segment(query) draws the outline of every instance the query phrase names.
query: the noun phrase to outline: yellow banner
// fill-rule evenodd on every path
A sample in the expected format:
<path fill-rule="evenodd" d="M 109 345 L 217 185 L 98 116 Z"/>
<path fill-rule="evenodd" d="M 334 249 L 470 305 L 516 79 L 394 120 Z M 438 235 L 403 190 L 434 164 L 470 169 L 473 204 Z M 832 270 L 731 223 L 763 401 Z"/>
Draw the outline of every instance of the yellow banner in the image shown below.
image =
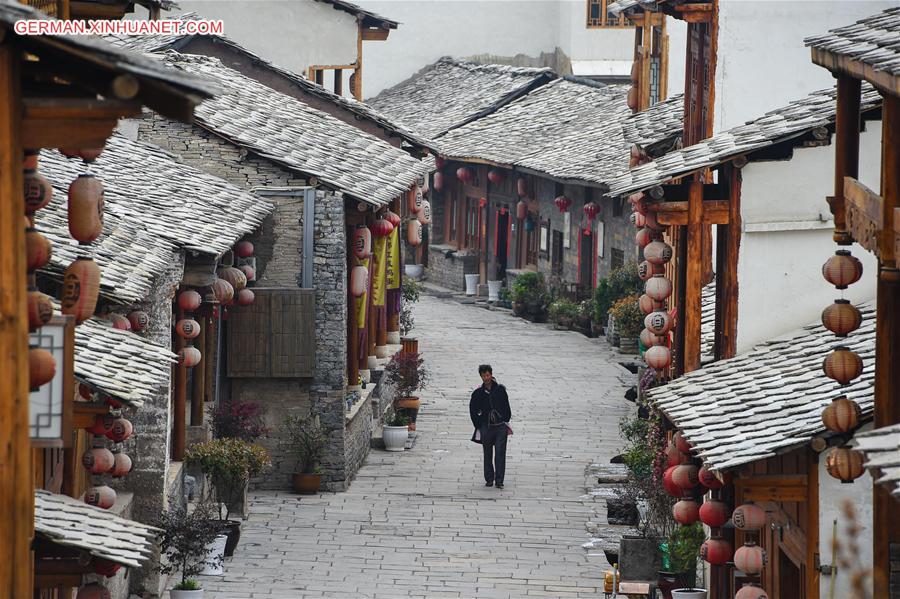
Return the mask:
<path fill-rule="evenodd" d="M 376 238 L 373 249 L 374 257 L 374 271 L 372 275 L 371 291 L 373 295 L 373 305 L 378 306 L 384 306 L 386 302 L 386 280 L 387 248 L 388 240 L 387 236 L 381 236 Z"/>
<path fill-rule="evenodd" d="M 387 282 L 387 290 L 394 290 L 399 289 L 401 284 L 400 269 L 400 253 L 399 228 L 395 227 L 388 238 Z"/>
<path fill-rule="evenodd" d="M 361 330 L 366 327 L 366 317 L 369 291 L 367 290 L 363 295 L 355 299 L 356 305 L 358 326 Z M 369 270 L 369 258 L 357 259 L 358 264 Z M 371 286 L 371 277 L 370 279 L 370 288 Z"/>

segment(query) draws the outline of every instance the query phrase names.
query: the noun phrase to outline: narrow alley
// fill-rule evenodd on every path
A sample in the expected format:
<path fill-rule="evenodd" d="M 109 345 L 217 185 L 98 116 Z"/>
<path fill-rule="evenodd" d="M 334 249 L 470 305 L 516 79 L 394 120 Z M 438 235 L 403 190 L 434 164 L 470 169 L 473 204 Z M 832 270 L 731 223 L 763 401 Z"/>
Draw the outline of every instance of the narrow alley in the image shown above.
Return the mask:
<path fill-rule="evenodd" d="M 244 524 L 240 548 L 226 564 L 225 577 L 203 577 L 203 587 L 215 599 L 335 597 L 597 597 L 605 562 L 602 555 L 589 557 L 582 545 L 590 538 L 584 527 L 596 509 L 587 493 L 586 469 L 592 461 L 606 462 L 618 452 L 618 419 L 631 406 L 622 397 L 632 375 L 616 362 L 620 357 L 607 343 L 450 300 L 424 295 L 415 308 L 415 333 L 434 380 L 424 393 L 415 447 L 400 454 L 374 450 L 346 493 L 302 497 L 281 491 L 254 494 L 250 519 Z M 481 447 L 470 441 L 469 395 L 478 382 L 477 365 L 490 362 L 498 380 L 508 387 L 513 415 L 505 489 L 485 488 L 481 474 Z"/>

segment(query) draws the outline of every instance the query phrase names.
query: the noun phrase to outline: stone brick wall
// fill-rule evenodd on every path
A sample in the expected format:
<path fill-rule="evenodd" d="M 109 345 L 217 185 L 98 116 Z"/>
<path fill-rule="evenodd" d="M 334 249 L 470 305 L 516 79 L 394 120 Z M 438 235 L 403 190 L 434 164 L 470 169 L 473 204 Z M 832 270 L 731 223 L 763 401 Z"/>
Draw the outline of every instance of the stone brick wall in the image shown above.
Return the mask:
<path fill-rule="evenodd" d="M 345 442 L 345 461 L 348 474 L 348 480 L 357 473 L 363 464 L 369 452 L 375 414 L 373 401 L 370 396 L 354 415 L 352 419 L 346 421 L 344 434 Z"/>
<path fill-rule="evenodd" d="M 429 253 L 427 276 L 429 281 L 452 290 L 462 291 L 466 288 L 464 274 L 478 273 L 478 266 L 475 253 L 459 252 L 450 246 L 431 244 L 428 249 Z"/>
<path fill-rule="evenodd" d="M 613 250 L 619 250 L 623 252 L 625 262 L 639 261 L 637 245 L 635 241 L 636 230 L 629 220 L 631 210 L 626 201 L 622 199 L 603 197 L 602 214 L 600 219 L 604 221 L 605 235 L 604 255 L 598 266 L 598 280 L 609 275 L 612 269 L 612 262 Z M 615 205 L 621 206 L 620 215 L 616 216 Z"/>

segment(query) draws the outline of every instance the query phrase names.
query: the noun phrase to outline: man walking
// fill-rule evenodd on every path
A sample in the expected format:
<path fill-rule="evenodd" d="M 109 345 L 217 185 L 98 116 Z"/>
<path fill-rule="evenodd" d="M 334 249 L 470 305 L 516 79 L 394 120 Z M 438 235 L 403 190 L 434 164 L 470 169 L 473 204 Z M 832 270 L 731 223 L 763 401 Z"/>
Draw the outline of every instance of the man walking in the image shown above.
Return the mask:
<path fill-rule="evenodd" d="M 492 373 L 492 366 L 485 364 L 478 367 L 479 374 L 483 382 L 472 394 L 470 402 L 470 415 L 475 431 L 472 440 L 482 442 L 484 454 L 484 478 L 488 487 L 495 485 L 499 489 L 503 488 L 508 430 L 506 425 L 511 419 L 511 411 L 505 387 L 497 382 Z"/>

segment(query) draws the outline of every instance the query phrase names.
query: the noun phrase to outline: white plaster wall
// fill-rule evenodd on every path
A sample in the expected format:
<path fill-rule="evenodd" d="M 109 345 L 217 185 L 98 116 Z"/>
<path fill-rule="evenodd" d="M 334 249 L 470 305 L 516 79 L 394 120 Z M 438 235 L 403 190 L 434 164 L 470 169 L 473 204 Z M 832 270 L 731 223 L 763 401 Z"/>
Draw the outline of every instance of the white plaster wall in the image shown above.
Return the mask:
<path fill-rule="evenodd" d="M 587 5 L 586 0 L 562 0 L 558 2 L 559 10 L 559 47 L 573 60 L 624 60 L 630 63 L 633 59 L 634 29 L 630 27 L 626 28 L 586 28 Z"/>
<path fill-rule="evenodd" d="M 821 265 L 838 248 L 832 239 L 832 220 L 824 197 L 833 194 L 834 145 L 823 147 L 796 149 L 791 161 L 751 162 L 744 168 L 741 207 L 744 231 L 742 235 L 738 270 L 739 290 L 737 352 L 745 352 L 754 345 L 818 320 L 823 309 L 840 294 L 821 277 Z M 869 123 L 861 138 L 860 180 L 878 191 L 881 123 Z M 855 303 L 874 299 L 876 263 L 873 255 L 854 243 L 850 251 L 863 262 L 865 274 L 862 279 L 844 292 L 843 296 Z M 777 226 L 787 230 L 752 232 L 753 226 L 771 229 Z M 803 230 L 817 224 L 823 228 Z"/>
<path fill-rule="evenodd" d="M 194 11 L 199 13 L 203 18 L 223 20 L 225 36 L 239 43 L 267 60 L 292 71 L 305 74 L 310 65 L 348 65 L 356 62 L 358 29 L 355 17 L 347 12 L 336 10 L 330 5 L 310 0 L 245 0 L 241 1 L 203 0 L 180 0 L 178 14 Z"/>

